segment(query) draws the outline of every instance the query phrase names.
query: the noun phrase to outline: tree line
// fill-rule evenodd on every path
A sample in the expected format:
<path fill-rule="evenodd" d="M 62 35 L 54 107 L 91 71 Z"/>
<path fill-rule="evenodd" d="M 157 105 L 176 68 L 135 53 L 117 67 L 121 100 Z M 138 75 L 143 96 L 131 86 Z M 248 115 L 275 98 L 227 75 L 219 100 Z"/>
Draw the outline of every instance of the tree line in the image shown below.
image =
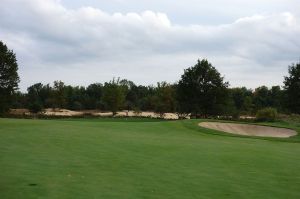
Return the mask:
<path fill-rule="evenodd" d="M 162 82 L 149 86 L 137 85 L 132 81 L 124 79 L 116 78 L 108 82 L 91 84 L 87 87 L 66 85 L 63 81 L 54 81 L 52 85 L 48 84 L 37 83 L 27 88 L 27 92 L 23 93 L 17 90 L 19 79 L 17 72 L 18 68 L 15 54 L 2 42 L 0 42 L 0 112 L 5 112 L 12 108 L 27 108 L 32 112 L 36 113 L 46 108 L 63 108 L 73 110 L 89 110 L 98 109 L 102 111 L 111 111 L 115 113 L 120 110 L 149 111 L 153 111 L 162 114 L 169 112 L 175 112 L 182 116 L 190 114 L 196 117 L 205 117 L 223 115 L 238 117 L 240 115 L 254 115 L 258 110 L 269 107 L 274 108 L 283 113 L 295 113 L 300 114 L 300 63 L 292 64 L 288 67 L 289 76 L 285 77 L 284 87 L 274 86 L 270 88 L 263 86 L 257 88 L 253 90 L 245 87 L 235 88 L 230 88 L 229 83 L 224 81 L 224 78 L 212 64 L 205 59 L 200 60 L 193 66 L 186 69 L 178 82 L 171 84 L 166 82 Z"/>

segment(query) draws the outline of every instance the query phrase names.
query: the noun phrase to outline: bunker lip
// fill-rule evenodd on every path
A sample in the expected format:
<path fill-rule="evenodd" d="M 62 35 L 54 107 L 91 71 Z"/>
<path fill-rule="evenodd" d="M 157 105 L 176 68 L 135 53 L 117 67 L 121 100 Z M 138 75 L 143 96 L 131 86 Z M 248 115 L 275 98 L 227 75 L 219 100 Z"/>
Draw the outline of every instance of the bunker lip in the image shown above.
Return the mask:
<path fill-rule="evenodd" d="M 285 128 L 281 128 L 266 126 L 255 125 L 249 124 L 226 123 L 218 122 L 202 122 L 198 124 L 198 125 L 202 127 L 221 131 L 229 133 L 234 134 L 249 136 L 269 137 L 286 138 L 297 135 L 297 131 L 289 129 Z"/>

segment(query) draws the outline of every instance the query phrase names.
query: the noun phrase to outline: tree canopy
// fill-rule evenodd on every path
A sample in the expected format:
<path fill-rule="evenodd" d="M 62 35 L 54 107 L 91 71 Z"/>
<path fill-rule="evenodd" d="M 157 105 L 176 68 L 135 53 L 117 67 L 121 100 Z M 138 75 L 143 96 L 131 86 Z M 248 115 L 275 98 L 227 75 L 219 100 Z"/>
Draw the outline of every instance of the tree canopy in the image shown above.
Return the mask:
<path fill-rule="evenodd" d="M 18 66 L 16 57 L 15 53 L 11 50 L 9 50 L 7 46 L 1 41 L 0 42 L 0 113 L 2 113 L 8 110 L 11 104 L 12 100 L 13 93 L 17 90 L 19 81 L 18 70 Z"/>
<path fill-rule="evenodd" d="M 27 93 L 16 91 L 19 80 L 17 73 L 17 66 L 15 54 L 1 42 L 1 71 L 0 92 L 1 90 L 0 107 L 2 112 L 11 108 L 28 108 L 33 113 L 39 112 L 45 108 L 64 108 L 72 110 L 89 110 L 98 109 L 115 113 L 120 110 L 132 110 L 136 112 L 145 111 L 153 111 L 162 115 L 168 112 L 176 112 L 178 116 L 183 118 L 189 114 L 197 117 L 220 116 L 232 116 L 237 118 L 241 115 L 254 115 L 260 110 L 267 108 L 272 108 L 277 110 L 281 113 L 300 113 L 300 63 L 289 65 L 289 76 L 285 77 L 283 90 L 280 86 L 274 86 L 270 88 L 265 86 L 258 87 L 252 90 L 245 87 L 232 88 L 228 88 L 229 84 L 225 82 L 223 77 L 214 66 L 205 59 L 197 61 L 195 65 L 185 70 L 179 82 L 171 84 L 166 82 L 161 82 L 154 86 L 135 85 L 131 80 L 117 78 L 108 82 L 91 84 L 86 87 L 82 86 L 75 86 L 67 85 L 61 81 L 56 81 L 52 84 L 47 84 L 37 83 L 27 88 Z"/>
<path fill-rule="evenodd" d="M 198 116 L 198 114 L 205 117 L 209 115 L 215 115 L 222 112 L 222 105 L 226 104 L 228 82 L 224 82 L 224 79 L 221 75 L 212 64 L 205 59 L 198 61 L 196 65 L 185 70 L 177 86 L 177 90 L 178 108 L 179 112 L 193 113 L 194 115 Z"/>
<path fill-rule="evenodd" d="M 104 84 L 103 91 L 103 102 L 108 110 L 112 111 L 114 115 L 121 107 L 125 106 L 124 105 L 126 92 L 127 89 L 126 85 L 122 84 L 122 83 L 118 78 L 117 80 L 113 79 L 113 80 L 109 82 Z"/>
<path fill-rule="evenodd" d="M 300 62 L 298 62 L 298 63 L 290 65 L 288 69 L 289 74 L 290 75 L 285 77 L 284 82 L 285 87 L 287 94 L 287 101 L 289 109 L 294 113 L 300 114 Z"/>

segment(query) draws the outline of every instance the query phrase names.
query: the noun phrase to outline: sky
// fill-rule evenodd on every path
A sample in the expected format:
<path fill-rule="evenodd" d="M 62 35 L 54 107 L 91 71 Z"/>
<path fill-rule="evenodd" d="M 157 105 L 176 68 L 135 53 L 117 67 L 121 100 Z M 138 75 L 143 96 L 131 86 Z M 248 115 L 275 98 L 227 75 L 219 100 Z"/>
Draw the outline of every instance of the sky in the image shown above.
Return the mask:
<path fill-rule="evenodd" d="M 163 81 L 173 83 L 179 80 L 185 68 L 195 65 L 198 59 L 207 59 L 229 82 L 231 87 L 237 87 L 244 86 L 253 88 L 263 85 L 269 86 L 282 84 L 284 78 L 287 74 L 288 66 L 300 60 L 300 0 L 212 0 L 208 1 L 200 0 L 105 0 L 0 0 L 0 39 L 17 54 L 21 82 L 19 86 L 21 91 L 26 91 L 27 87 L 37 82 L 50 83 L 56 80 L 61 80 L 70 85 L 81 85 L 86 86 L 92 83 L 109 81 L 116 77 L 132 80 L 137 84 L 148 85 Z"/>

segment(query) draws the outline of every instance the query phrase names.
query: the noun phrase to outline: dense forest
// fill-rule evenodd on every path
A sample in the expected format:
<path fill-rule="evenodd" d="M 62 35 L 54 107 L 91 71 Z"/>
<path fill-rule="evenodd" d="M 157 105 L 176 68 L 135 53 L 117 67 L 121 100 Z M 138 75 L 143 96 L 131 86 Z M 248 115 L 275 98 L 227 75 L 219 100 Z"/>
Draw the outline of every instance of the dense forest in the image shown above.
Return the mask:
<path fill-rule="evenodd" d="M 98 109 L 102 111 L 111 111 L 115 113 L 119 110 L 152 111 L 162 114 L 168 112 L 175 112 L 182 115 L 191 114 L 196 117 L 205 117 L 223 115 L 237 117 L 240 115 L 254 115 L 259 110 L 266 108 L 272 108 L 277 111 L 283 113 L 293 113 L 300 114 L 300 63 L 292 64 L 288 67 L 289 76 L 285 77 L 284 87 L 274 86 L 270 88 L 263 86 L 257 88 L 253 90 L 245 87 L 235 88 L 230 88 L 229 83 L 224 81 L 224 77 L 220 74 L 214 66 L 205 59 L 200 60 L 193 66 L 185 70 L 178 82 L 172 84 L 165 82 L 161 82 L 156 85 L 143 86 L 126 79 L 116 78 L 108 82 L 91 84 L 87 87 L 66 85 L 63 81 L 56 81 L 52 84 L 47 84 L 37 83 L 28 87 L 26 94 L 18 91 L 17 86 L 19 79 L 17 72 L 17 66 L 16 57 L 14 53 L 6 47 L 6 45 L 0 42 L 1 53 L 0 60 L 0 91 L 1 95 L 0 104 L 1 113 L 7 111 L 11 108 L 28 108 L 31 112 L 36 113 L 41 111 L 46 108 L 63 108 L 73 110 L 85 110 Z"/>

